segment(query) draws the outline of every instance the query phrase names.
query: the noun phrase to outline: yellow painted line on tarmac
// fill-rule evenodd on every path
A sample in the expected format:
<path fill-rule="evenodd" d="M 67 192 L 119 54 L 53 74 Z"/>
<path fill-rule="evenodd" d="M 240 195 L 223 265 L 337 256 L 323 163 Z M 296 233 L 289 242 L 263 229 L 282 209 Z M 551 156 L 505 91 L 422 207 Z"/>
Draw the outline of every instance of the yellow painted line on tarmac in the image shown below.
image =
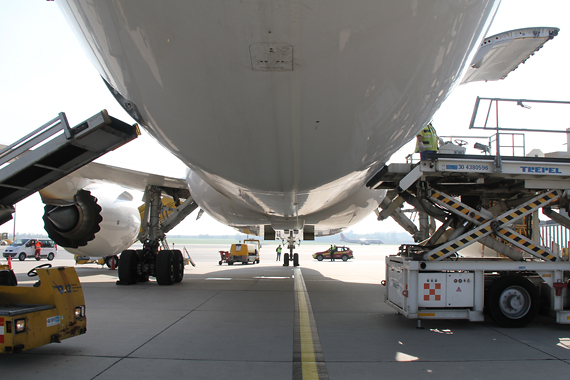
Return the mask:
<path fill-rule="evenodd" d="M 295 279 L 294 283 L 296 302 L 293 363 L 293 380 L 323 380 L 328 379 L 326 367 L 323 357 L 322 352 L 310 301 L 302 275 L 300 268 L 294 267 L 294 274 Z"/>

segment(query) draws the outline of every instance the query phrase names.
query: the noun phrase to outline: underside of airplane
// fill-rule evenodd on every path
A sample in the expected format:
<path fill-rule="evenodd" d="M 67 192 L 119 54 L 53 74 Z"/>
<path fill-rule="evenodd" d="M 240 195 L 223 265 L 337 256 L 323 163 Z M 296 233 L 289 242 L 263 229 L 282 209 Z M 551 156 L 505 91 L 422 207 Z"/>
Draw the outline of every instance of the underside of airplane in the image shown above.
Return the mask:
<path fill-rule="evenodd" d="M 180 259 L 169 257 L 158 263 L 155 258 L 164 229 L 152 230 L 160 224 L 160 196 L 167 195 L 177 208 L 186 202 L 186 213 L 198 207 L 213 218 L 246 233 L 270 239 L 287 239 L 292 254 L 295 241 L 339 233 L 377 209 L 386 192 L 367 188 L 365 184 L 399 148 L 415 137 L 469 70 L 467 81 L 500 79 L 520 62 L 519 56 L 509 56 L 509 64 L 500 68 L 486 63 L 501 50 L 483 39 L 500 2 L 492 0 L 476 2 L 359 1 L 355 2 L 278 1 L 222 2 L 213 3 L 136 1 L 131 2 L 69 0 L 58 2 L 84 50 L 114 96 L 137 123 L 189 168 L 186 180 L 150 178 L 138 173 L 93 166 L 42 191 L 42 198 L 46 205 L 46 229 L 55 241 L 77 254 L 91 256 L 116 255 L 138 239 L 146 243 L 142 253 L 128 253 L 130 270 L 148 261 L 146 272 L 128 276 L 143 278 Z M 141 212 L 127 188 L 145 190 L 146 213 L 142 215 L 142 229 L 147 235 L 141 236 Z M 552 39 L 553 29 L 541 28 L 539 35 Z M 528 31 L 528 38 L 538 38 L 538 34 Z M 108 188 L 106 183 L 123 186 Z"/>

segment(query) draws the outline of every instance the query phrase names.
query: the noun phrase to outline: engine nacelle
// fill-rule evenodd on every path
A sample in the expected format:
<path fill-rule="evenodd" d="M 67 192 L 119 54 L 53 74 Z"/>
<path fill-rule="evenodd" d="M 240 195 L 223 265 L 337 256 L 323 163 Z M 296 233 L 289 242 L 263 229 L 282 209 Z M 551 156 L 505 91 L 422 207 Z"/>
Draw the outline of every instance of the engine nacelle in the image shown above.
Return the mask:
<path fill-rule="evenodd" d="M 140 214 L 133 196 L 128 190 L 114 185 L 95 184 L 84 187 L 76 192 L 73 203 L 66 205 L 46 205 L 43 218 L 45 225 L 45 229 L 51 239 L 71 253 L 81 256 L 87 256 L 92 258 L 105 257 L 115 255 L 130 247 L 136 240 L 140 230 Z"/>

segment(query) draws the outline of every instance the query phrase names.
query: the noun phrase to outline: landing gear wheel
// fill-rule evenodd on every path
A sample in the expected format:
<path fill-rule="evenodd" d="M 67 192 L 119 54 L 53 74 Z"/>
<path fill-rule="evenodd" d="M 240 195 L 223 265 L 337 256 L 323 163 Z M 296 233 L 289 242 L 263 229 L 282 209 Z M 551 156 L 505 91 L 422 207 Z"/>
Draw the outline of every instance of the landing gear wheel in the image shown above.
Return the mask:
<path fill-rule="evenodd" d="M 289 256 L 290 258 L 289 253 L 285 253 L 284 255 L 283 266 L 284 266 L 288 267 L 289 265 L 289 260 L 290 262 L 289 258 Z"/>
<path fill-rule="evenodd" d="M 159 285 L 172 285 L 174 282 L 175 265 L 173 252 L 170 250 L 163 250 L 159 252 L 156 261 L 156 280 Z"/>
<path fill-rule="evenodd" d="M 120 260 L 121 264 L 118 269 L 119 283 L 123 285 L 127 285 L 136 284 L 138 279 L 137 271 L 137 267 L 139 262 L 139 257 L 135 250 L 126 250 L 122 252 Z"/>
<path fill-rule="evenodd" d="M 298 267 L 299 265 L 299 257 L 298 253 L 294 253 L 293 255 L 293 259 L 294 267 Z"/>
<path fill-rule="evenodd" d="M 527 279 L 519 275 L 508 275 L 499 278 L 494 281 L 489 289 L 488 302 L 489 313 L 495 322 L 500 325 L 506 327 L 521 327 L 525 326 L 531 322 L 537 314 L 539 310 L 539 298 L 538 289 Z"/>
<path fill-rule="evenodd" d="M 184 274 L 184 261 L 182 253 L 180 250 L 173 250 L 174 260 L 174 282 L 177 283 L 181 282 L 183 278 Z"/>
<path fill-rule="evenodd" d="M 112 255 L 114 256 L 109 256 L 105 258 L 105 263 L 109 269 L 117 269 L 119 265 L 119 257 L 116 255 Z"/>
<path fill-rule="evenodd" d="M 24 261 L 26 258 L 26 254 L 24 253 L 20 253 L 18 257 L 20 261 Z"/>
<path fill-rule="evenodd" d="M 35 267 L 31 269 L 31 270 L 27 272 L 27 276 L 29 277 L 33 277 L 38 276 L 36 269 L 49 268 L 53 267 L 52 266 L 51 264 L 47 263 Z"/>
<path fill-rule="evenodd" d="M 52 261 L 54 259 L 54 255 L 53 253 L 49 253 L 47 257 L 48 262 L 49 261 Z"/>
<path fill-rule="evenodd" d="M 321 254 L 317 255 L 317 257 L 316 257 L 318 261 L 323 261 L 324 257 L 323 259 L 323 255 L 319 255 Z"/>
<path fill-rule="evenodd" d="M 348 259 L 348 255 L 344 254 L 343 254 L 341 258 L 343 259 L 341 260 L 346 262 Z"/>

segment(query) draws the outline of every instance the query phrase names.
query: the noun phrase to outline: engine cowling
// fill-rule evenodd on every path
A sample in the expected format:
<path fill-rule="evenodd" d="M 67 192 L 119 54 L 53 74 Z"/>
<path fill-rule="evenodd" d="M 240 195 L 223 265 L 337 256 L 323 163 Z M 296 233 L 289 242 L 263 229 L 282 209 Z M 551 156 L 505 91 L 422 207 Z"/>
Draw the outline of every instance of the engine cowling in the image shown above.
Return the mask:
<path fill-rule="evenodd" d="M 135 242 L 140 230 L 140 214 L 133 196 L 128 190 L 114 185 L 91 185 L 77 191 L 72 203 L 64 205 L 46 205 L 43 218 L 46 230 L 50 238 L 70 252 L 79 256 L 102 257 L 116 255 L 129 247 Z"/>

